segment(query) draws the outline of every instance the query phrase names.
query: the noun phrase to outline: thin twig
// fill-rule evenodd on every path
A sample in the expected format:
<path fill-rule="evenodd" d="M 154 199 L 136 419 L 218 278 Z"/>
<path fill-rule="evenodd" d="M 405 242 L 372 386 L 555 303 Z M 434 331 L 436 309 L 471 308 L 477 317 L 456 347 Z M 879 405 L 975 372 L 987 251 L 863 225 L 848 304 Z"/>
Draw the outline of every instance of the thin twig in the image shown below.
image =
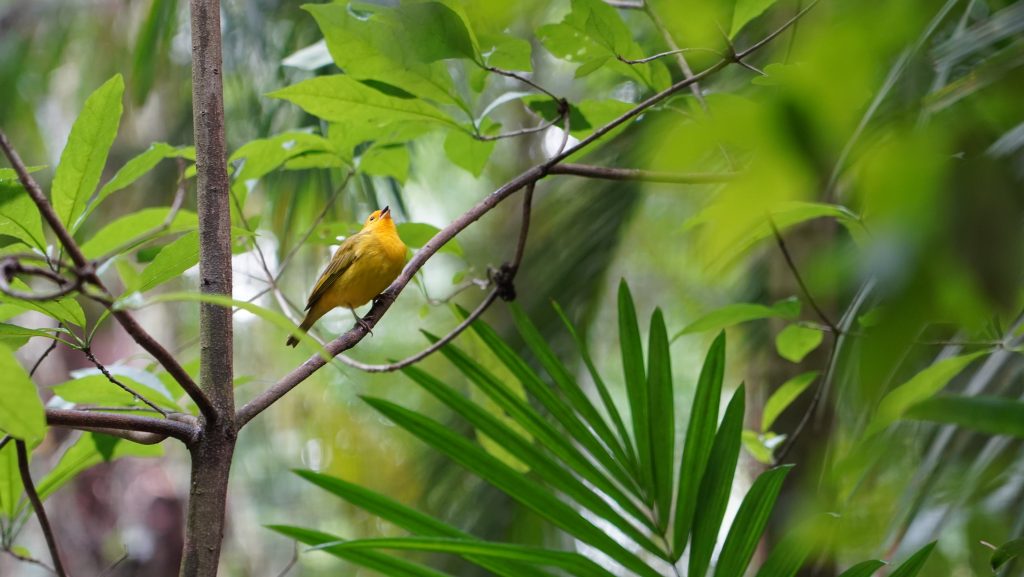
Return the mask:
<path fill-rule="evenodd" d="M 493 141 L 527 135 L 545 131 L 552 126 L 561 121 L 565 113 L 560 113 L 557 117 L 533 127 L 529 127 L 493 135 L 472 134 L 473 138 L 480 141 Z"/>
<path fill-rule="evenodd" d="M 819 0 L 812 0 L 808 5 L 800 10 L 792 17 L 780 27 L 758 42 L 746 49 L 733 55 L 736 62 L 741 61 L 773 40 L 799 21 L 802 17 L 818 4 Z"/>
<path fill-rule="evenodd" d="M 0 440 L 0 450 L 2 450 L 6 445 L 8 443 L 13 439 L 10 435 L 6 435 L 1 439 Z"/>
<path fill-rule="evenodd" d="M 646 2 L 643 0 L 634 1 L 624 0 L 605 0 L 605 3 L 615 8 L 622 9 L 629 9 L 640 10 L 644 9 Z"/>
<path fill-rule="evenodd" d="M 442 247 L 469 226 L 518 190 L 547 176 L 553 167 L 664 100 L 697 82 L 725 68 L 735 60 L 729 58 L 721 60 L 690 78 L 682 80 L 644 100 L 547 161 L 529 168 L 491 193 L 435 234 L 410 260 L 399 276 L 376 300 L 370 311 L 363 318 L 363 322 L 326 344 L 324 348 L 328 356 L 336 356 L 359 343 L 388 311 L 398 296 L 424 264 Z M 236 411 L 236 424 L 239 429 L 329 362 L 318 352 Z M 808 12 L 808 6 L 770 35 L 769 39 L 775 38 Z M 768 43 L 763 41 L 740 53 L 747 56 Z"/>
<path fill-rule="evenodd" d="M 769 216 L 768 221 L 776 241 L 790 270 L 793 275 L 806 299 L 823 323 L 828 326 L 831 331 L 834 335 L 841 335 L 842 332 L 838 326 L 830 320 L 823 310 L 818 304 L 808 289 L 798 270 L 781 234 L 778 229 L 773 219 Z"/>
<path fill-rule="evenodd" d="M 18 299 L 30 301 L 50 301 L 59 299 L 80 289 L 82 284 L 82 278 L 76 276 L 74 281 L 67 279 L 47 268 L 25 265 L 14 258 L 5 258 L 0 265 L 0 292 Z M 43 277 L 58 284 L 59 288 L 53 291 L 46 293 L 27 292 L 12 288 L 9 281 L 17 274 L 24 274 Z"/>
<path fill-rule="evenodd" d="M 571 163 L 561 163 L 551 167 L 548 174 L 572 175 L 600 179 L 622 181 L 641 181 L 686 184 L 703 184 L 727 182 L 735 179 L 738 174 L 733 172 L 713 173 L 676 173 L 627 168 L 617 168 Z"/>
<path fill-rule="evenodd" d="M 661 34 L 670 51 L 674 51 L 677 63 L 684 78 L 689 78 L 693 76 L 693 72 L 686 59 L 682 50 L 680 50 L 667 26 L 663 22 L 650 4 L 645 2 L 644 9 L 649 18 Z M 708 109 L 699 84 L 695 83 L 690 86 L 691 92 L 697 100 L 702 109 L 707 113 Z"/>
<path fill-rule="evenodd" d="M 18 553 L 9 548 L 3 548 L 2 551 L 20 562 L 28 563 L 36 565 L 51 573 L 57 573 L 52 567 L 41 561 L 32 557 L 26 556 Z"/>
<path fill-rule="evenodd" d="M 288 564 L 278 573 L 277 577 L 285 577 L 292 569 L 297 563 L 299 553 L 297 541 L 293 543 L 293 553 L 291 558 Z"/>
<path fill-rule="evenodd" d="M 112 383 L 133 396 L 135 400 L 143 403 L 159 414 L 166 418 L 168 413 L 151 401 L 115 377 L 94 355 L 90 347 L 87 346 L 81 349 L 86 358 Z"/>
<path fill-rule="evenodd" d="M 94 265 L 86 257 L 47 199 L 41 188 L 28 171 L 26 166 L 9 141 L 5 133 L 0 129 L 0 146 L 18 175 L 21 182 L 43 217 L 47 222 L 68 254 L 76 268 L 76 274 L 80 275 L 85 282 L 92 284 L 108 295 L 112 296 L 96 273 Z M 216 420 L 217 415 L 209 399 L 174 356 L 148 333 L 127 311 L 115 309 L 109 299 L 105 304 L 124 329 L 141 347 L 152 355 L 189 395 L 208 420 Z"/>
<path fill-rule="evenodd" d="M 48 356 L 57 346 L 58 342 L 57 340 L 52 340 L 49 346 L 44 350 L 36 361 L 33 365 L 29 373 L 30 378 L 34 375 L 41 365 L 42 363 Z"/>
<path fill-rule="evenodd" d="M 354 174 L 354 170 L 349 170 L 346 174 L 341 184 L 336 188 L 328 199 L 322 210 L 314 220 L 312 224 L 302 237 L 289 251 L 281 261 L 275 281 L 279 281 L 281 275 L 297 252 L 306 242 L 326 216 L 328 212 L 347 185 Z"/>
<path fill-rule="evenodd" d="M 517 73 L 492 66 L 487 66 L 483 69 L 504 76 L 515 79 L 534 88 L 547 95 L 553 100 L 557 102 L 561 102 L 564 100 L 551 92 L 537 83 L 526 77 Z"/>
<path fill-rule="evenodd" d="M 726 57 L 721 51 L 709 48 L 691 47 L 687 48 L 675 49 L 659 53 L 646 57 L 638 59 L 629 59 L 620 55 L 616 55 L 617 59 L 622 62 L 631 65 L 643 64 L 665 57 L 679 54 L 683 54 L 687 52 L 708 52 L 713 53 L 721 57 Z"/>
<path fill-rule="evenodd" d="M 20 475 L 26 494 L 35 512 L 49 549 L 51 555 L 55 573 L 60 577 L 68 577 L 63 566 L 57 544 L 43 505 L 36 490 L 30 473 L 27 449 L 24 441 L 15 440 Z"/>

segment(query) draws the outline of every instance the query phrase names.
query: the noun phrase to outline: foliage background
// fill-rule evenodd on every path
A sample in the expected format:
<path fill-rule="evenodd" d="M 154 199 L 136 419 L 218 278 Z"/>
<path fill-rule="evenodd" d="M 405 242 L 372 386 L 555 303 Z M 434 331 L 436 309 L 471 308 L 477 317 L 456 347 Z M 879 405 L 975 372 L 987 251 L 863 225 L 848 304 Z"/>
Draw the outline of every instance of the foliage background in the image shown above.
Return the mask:
<path fill-rule="evenodd" d="M 769 233 L 750 238 L 757 219 L 794 201 L 836 202 L 863 220 L 819 218 L 787 231 L 787 242 L 812 294 L 835 322 L 868 283 L 874 287 L 861 313 L 878 311 L 840 351 L 831 397 L 789 456 L 798 466 L 777 511 L 771 541 L 804 515 L 842 507 L 847 513 L 835 538 L 841 562 L 871 557 L 897 558 L 939 538 L 927 575 L 984 575 L 989 552 L 979 541 L 1001 543 L 1024 532 L 1019 442 L 959 430 L 942 446 L 935 424 L 900 424 L 865 462 L 835 463 L 863 438 L 865 418 L 884 393 L 938 359 L 1014 338 L 1021 307 L 1021 74 L 1020 2 L 824 2 L 753 62 L 766 78 L 735 65 L 704 84 L 710 117 L 688 95 L 651 114 L 587 161 L 662 170 L 711 172 L 742 165 L 747 175 L 725 188 L 550 178 L 539 185 L 534 227 L 518 286 L 522 304 L 556 349 L 569 356 L 569 341 L 547 304 L 555 298 L 584 329 L 604 375 L 619 376 L 614 299 L 619 278 L 629 279 L 643 318 L 660 305 L 673 334 L 709 311 L 736 302 L 770 303 L 801 293 Z M 429 510 L 485 538 L 535 543 L 549 539 L 538 520 L 382 420 L 357 398 L 367 391 L 444 419 L 444 411 L 404 377 L 331 368 L 316 375 L 242 435 L 233 470 L 225 574 L 274 575 L 288 563 L 293 545 L 261 525 L 291 521 L 354 537 L 393 532 L 373 518 L 319 495 L 286 470 L 299 466 L 338 475 Z M 126 76 L 125 115 L 103 179 L 154 141 L 183 145 L 191 141 L 187 8 L 176 0 L 51 2 L 7 0 L 0 7 L 0 124 L 31 164 L 56 165 L 74 118 L 88 94 L 117 72 Z M 51 499 L 73 574 L 96 574 L 120 556 L 124 543 L 147 575 L 174 565 L 187 468 L 181 449 L 170 444 L 163 460 L 123 460 L 96 467 Z M 479 179 L 453 164 L 444 151 L 444 135 L 433 134 L 405 145 L 410 163 L 406 179 L 399 163 L 355 175 L 281 281 L 284 294 L 300 303 L 338 234 L 345 234 L 372 209 L 390 203 L 403 220 L 441 226 L 551 147 L 544 137 L 501 140 Z M 314 21 L 296 2 L 224 2 L 224 71 L 229 149 L 300 127 L 324 128 L 316 119 L 267 93 L 332 69 L 304 70 L 281 62 L 322 37 Z M 503 7 L 467 2 L 471 17 L 505 23 L 511 33 L 531 40 L 536 82 L 574 102 L 596 97 L 635 100 L 644 88 L 617 69 L 575 78 L 577 64 L 556 58 L 534 32 L 566 15 L 569 2 L 523 2 Z M 258 218 L 258 243 L 278 263 L 317 216 L 343 178 L 340 169 L 268 173 L 247 197 L 245 215 Z M 826 366 L 828 341 L 800 363 L 785 362 L 774 351 L 774 337 L 788 322 L 774 318 L 731 327 L 727 386 L 746 381 L 749 396 L 763 400 L 789 377 Z M 510 202 L 460 236 L 461 255 L 444 254 L 427 265 L 422 286 L 433 299 L 452 293 L 454 274 L 473 279 L 509 257 L 519 209 Z M 438 331 L 455 323 L 451 310 L 410 289 L 354 357 L 371 363 L 404 356 L 425 344 L 413 327 Z M 258 391 L 305 357 L 281 345 L 284 336 L 253 315 L 236 315 L 241 396 Z M 119 216 L 171 201 L 177 178 L 174 162 L 165 162 L 87 222 L 84 235 Z M 653 4 L 687 46 L 723 48 L 716 5 Z M 1011 398 L 1022 396 L 1019 353 L 1009 352 L 987 371 L 974 364 L 951 387 Z M 194 352 L 195 307 L 177 304 L 147 308 L 140 317 L 164 341 Z M 713 331 L 676 339 L 672 349 L 676 382 L 692 383 Z M 796 6 L 781 1 L 732 37 L 745 47 L 789 18 Z M 247 251 L 236 256 L 236 298 L 247 299 L 265 287 L 257 255 Z M 43 387 L 66 381 L 70 370 L 89 366 L 81 356 L 59 347 L 35 378 Z M 646 55 L 667 49 L 642 10 L 621 10 L 622 17 Z M 119 330 L 98 337 L 96 355 L 111 362 L 138 353 Z M 339 562 L 325 555 L 303 554 L 298 571 L 305 575 L 336 575 Z M 523 106 L 510 103 L 496 114 L 508 128 L 537 122 Z M 56 459 L 67 437 L 54 434 L 36 454 L 41 466 Z M 796 428 L 808 394 L 772 428 L 781 434 Z M 511 80 L 493 78 L 485 94 L 490 99 L 524 88 Z M 322 335 L 338 334 L 351 323 L 344 310 L 322 323 Z M 3 555 L 0 573 L 32 576 L 39 571 Z M 30 365 L 47 344 L 34 339 L 18 353 Z M 424 364 L 433 374 L 459 379 L 446 363 L 434 358 Z M 483 294 L 471 287 L 454 300 L 470 308 Z M 499 304 L 486 318 L 507 330 L 508 315 Z M 758 430 L 759 403 L 748 401 L 748 428 Z M 696 69 L 713 61 L 713 54 L 687 53 Z M 25 543 L 37 556 L 44 549 L 30 527 Z M 764 467 L 745 452 L 742 463 L 752 475 Z M 190 272 L 167 290 L 195 288 Z M 802 320 L 819 322 L 805 302 Z M 819 483 L 819 463 L 833 472 Z"/>

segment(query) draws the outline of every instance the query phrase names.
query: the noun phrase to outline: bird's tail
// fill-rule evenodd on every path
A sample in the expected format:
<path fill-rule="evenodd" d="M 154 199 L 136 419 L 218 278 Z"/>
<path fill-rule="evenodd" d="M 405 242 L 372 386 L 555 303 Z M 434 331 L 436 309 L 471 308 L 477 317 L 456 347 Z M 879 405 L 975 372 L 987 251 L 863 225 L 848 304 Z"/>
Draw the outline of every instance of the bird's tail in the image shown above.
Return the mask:
<path fill-rule="evenodd" d="M 307 332 L 312 325 L 317 319 L 311 314 L 307 314 L 305 318 L 298 328 L 303 332 Z M 292 335 L 288 339 L 285 344 L 290 347 L 294 347 L 298 344 L 299 340 L 296 336 Z"/>

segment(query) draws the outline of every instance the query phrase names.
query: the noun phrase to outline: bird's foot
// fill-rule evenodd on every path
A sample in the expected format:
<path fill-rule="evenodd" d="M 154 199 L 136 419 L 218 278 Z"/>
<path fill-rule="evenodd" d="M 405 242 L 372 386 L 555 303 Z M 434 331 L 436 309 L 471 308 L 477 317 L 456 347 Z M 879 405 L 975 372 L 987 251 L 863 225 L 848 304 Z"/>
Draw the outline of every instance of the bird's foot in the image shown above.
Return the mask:
<path fill-rule="evenodd" d="M 356 323 L 364 329 L 365 329 L 370 336 L 373 336 L 372 328 L 370 324 L 362 318 L 356 316 Z"/>

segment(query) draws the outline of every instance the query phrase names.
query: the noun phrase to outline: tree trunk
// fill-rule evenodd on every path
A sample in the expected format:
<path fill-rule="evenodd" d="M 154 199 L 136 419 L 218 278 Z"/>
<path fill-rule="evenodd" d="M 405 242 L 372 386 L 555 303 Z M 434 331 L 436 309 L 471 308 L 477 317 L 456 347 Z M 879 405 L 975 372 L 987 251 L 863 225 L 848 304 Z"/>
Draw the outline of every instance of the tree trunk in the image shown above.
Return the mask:
<path fill-rule="evenodd" d="M 205 421 L 201 438 L 190 448 L 192 460 L 190 497 L 186 525 L 185 548 L 181 571 L 182 577 L 214 577 L 217 572 L 224 531 L 228 480 L 236 438 L 234 415 L 232 354 L 233 350 L 232 316 L 230 308 L 204 303 L 200 307 L 200 385 L 214 406 L 214 417 Z M 199 218 L 200 255 L 200 290 L 205 294 L 231 296 L 232 287 L 229 183 L 226 170 L 226 153 L 223 98 L 219 0 L 191 0 L 193 115 L 197 165 L 197 210 Z"/>

